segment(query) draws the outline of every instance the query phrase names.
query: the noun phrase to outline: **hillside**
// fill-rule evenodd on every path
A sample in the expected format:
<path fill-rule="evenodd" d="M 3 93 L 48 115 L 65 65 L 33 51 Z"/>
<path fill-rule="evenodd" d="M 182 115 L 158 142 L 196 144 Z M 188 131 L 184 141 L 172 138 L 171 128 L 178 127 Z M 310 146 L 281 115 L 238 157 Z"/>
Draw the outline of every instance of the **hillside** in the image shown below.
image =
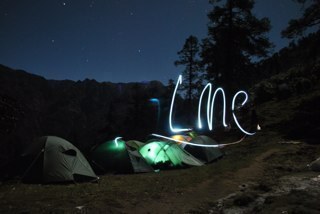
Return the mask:
<path fill-rule="evenodd" d="M 1 168 L 18 157 L 25 147 L 36 137 L 48 135 L 52 135 L 62 137 L 68 140 L 74 144 L 84 152 L 89 151 L 92 146 L 113 138 L 117 136 L 121 136 L 127 139 L 143 139 L 157 128 L 157 108 L 148 100 L 153 97 L 158 97 L 164 105 L 171 97 L 162 83 L 155 81 L 140 83 L 116 83 L 104 82 L 100 83 L 94 80 L 74 81 L 65 80 L 63 81 L 47 80 L 42 77 L 19 70 L 14 70 L 4 66 L 0 66 L 0 135 L 1 139 L 0 148 Z"/>

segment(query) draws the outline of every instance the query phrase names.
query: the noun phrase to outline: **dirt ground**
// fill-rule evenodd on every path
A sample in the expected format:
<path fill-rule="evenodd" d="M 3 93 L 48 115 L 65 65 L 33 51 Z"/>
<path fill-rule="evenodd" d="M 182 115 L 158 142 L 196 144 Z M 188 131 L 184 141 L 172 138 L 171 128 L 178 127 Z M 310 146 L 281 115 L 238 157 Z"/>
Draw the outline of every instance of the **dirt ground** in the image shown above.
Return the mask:
<path fill-rule="evenodd" d="M 127 207 L 123 212 L 142 213 L 320 213 L 320 205 L 317 200 L 320 196 L 320 173 L 311 172 L 307 165 L 313 157 L 319 155 L 319 148 L 296 141 L 284 141 L 280 140 L 269 144 L 265 150 L 252 155 L 248 155 L 248 162 L 244 161 L 238 169 L 223 170 L 221 173 L 216 173 L 199 183 L 195 183 L 191 186 L 180 190 L 175 193 L 165 194 L 158 200 L 152 200 L 135 207 Z M 211 168 L 217 165 L 230 164 L 235 160 L 233 157 L 231 162 L 227 163 L 220 162 L 212 164 Z M 256 150 L 252 148 L 248 150 Z"/>
<path fill-rule="evenodd" d="M 320 213 L 320 204 L 318 200 L 320 196 L 320 173 L 310 171 L 307 164 L 320 156 L 320 146 L 306 144 L 302 141 L 291 141 L 282 139 L 277 133 L 265 132 L 246 139 L 240 144 L 224 148 L 225 156 L 221 159 L 206 166 L 156 172 L 152 173 L 124 175 L 103 175 L 98 183 L 92 183 L 56 185 L 23 184 L 16 180 L 6 182 L 0 185 L 0 213 L 7 213 Z"/>

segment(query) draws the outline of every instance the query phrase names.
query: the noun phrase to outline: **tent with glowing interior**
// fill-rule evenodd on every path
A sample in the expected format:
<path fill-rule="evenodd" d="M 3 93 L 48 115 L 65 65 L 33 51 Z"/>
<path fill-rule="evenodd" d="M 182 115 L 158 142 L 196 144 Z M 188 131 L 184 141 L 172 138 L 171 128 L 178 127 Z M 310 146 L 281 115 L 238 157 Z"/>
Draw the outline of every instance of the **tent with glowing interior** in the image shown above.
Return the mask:
<path fill-rule="evenodd" d="M 145 160 L 135 148 L 130 146 L 126 145 L 126 142 L 120 139 L 115 139 L 101 144 L 91 150 L 91 160 L 92 166 L 97 173 L 101 174 L 109 172 L 118 173 L 133 173 L 152 172 L 153 168 L 148 164 L 147 164 Z"/>
<path fill-rule="evenodd" d="M 195 157 L 205 162 L 206 163 L 208 163 L 220 158 L 224 155 L 218 147 L 207 147 L 199 146 L 187 145 L 183 148 Z M 215 141 L 211 138 L 207 136 L 203 135 L 198 135 L 200 136 L 197 136 L 191 140 L 191 143 L 206 145 L 217 145 L 217 142 Z"/>
<path fill-rule="evenodd" d="M 140 154 L 144 157 L 148 164 L 152 165 L 156 168 L 173 168 L 187 166 L 200 166 L 204 164 L 199 160 L 181 148 L 176 143 L 172 142 L 167 142 L 156 140 L 149 143 L 139 149 Z"/>
<path fill-rule="evenodd" d="M 99 179 L 93 171 L 90 165 L 79 149 L 78 149 L 69 142 L 61 138 L 53 136 L 45 136 L 37 139 L 29 146 L 22 156 L 24 161 L 29 162 L 23 175 L 22 180 L 26 182 L 39 183 L 71 182 L 92 181 Z"/>

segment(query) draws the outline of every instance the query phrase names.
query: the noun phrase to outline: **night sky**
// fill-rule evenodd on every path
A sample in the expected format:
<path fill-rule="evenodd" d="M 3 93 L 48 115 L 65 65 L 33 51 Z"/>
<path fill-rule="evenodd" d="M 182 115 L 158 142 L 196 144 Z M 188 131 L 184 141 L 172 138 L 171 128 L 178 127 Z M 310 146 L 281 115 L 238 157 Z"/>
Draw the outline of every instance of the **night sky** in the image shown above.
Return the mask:
<path fill-rule="evenodd" d="M 206 37 L 208 20 L 207 13 L 213 7 L 205 0 L 70 0 L 0 0 L 0 63 L 15 69 L 22 69 L 32 73 L 41 75 L 48 79 L 60 79 L 82 80 L 86 78 L 95 79 L 100 82 L 104 81 L 119 82 L 139 82 L 153 80 L 159 80 L 166 84 L 170 78 L 176 80 L 184 67 L 174 67 L 174 61 L 178 59 L 177 53 L 182 47 L 187 37 L 192 34 L 201 39 Z M 269 35 L 271 40 L 275 45 L 275 51 L 288 44 L 288 40 L 281 39 L 280 31 L 287 26 L 288 20 L 301 16 L 302 12 L 300 5 L 290 0 L 257 0 L 254 12 L 258 17 L 269 17 L 273 28 Z"/>

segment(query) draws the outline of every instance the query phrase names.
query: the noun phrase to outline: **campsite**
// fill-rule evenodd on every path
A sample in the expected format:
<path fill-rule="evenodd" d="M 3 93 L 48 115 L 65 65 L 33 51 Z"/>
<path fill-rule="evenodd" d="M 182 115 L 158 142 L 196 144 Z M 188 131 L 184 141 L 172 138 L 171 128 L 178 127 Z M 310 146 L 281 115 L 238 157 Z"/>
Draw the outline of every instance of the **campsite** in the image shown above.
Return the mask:
<path fill-rule="evenodd" d="M 100 1 L 26 1 L 9 0 L 0 3 L 0 138 L 0 213 L 80 213 L 128 213 L 249 214 L 253 213 L 310 214 L 320 213 L 320 30 L 320 0 L 280 1 L 229 0 L 139 1 L 116 0 Z"/>
<path fill-rule="evenodd" d="M 190 168 L 139 174 L 102 175 L 97 183 L 93 183 L 33 185 L 20 183 L 16 181 L 11 181 L 1 185 L 1 213 L 44 213 L 48 212 L 57 213 L 65 212 L 70 213 L 193 213 L 218 213 L 222 210 L 239 212 L 241 211 L 266 213 L 287 211 L 289 213 L 296 211 L 307 213 L 317 213 L 320 207 L 316 196 L 319 195 L 320 180 L 319 173 L 310 171 L 307 165 L 320 154 L 319 146 L 307 145 L 302 142 L 296 144 L 285 141 L 273 132 L 254 137 L 242 144 L 237 145 L 227 150 L 224 158 L 209 165 Z"/>
<path fill-rule="evenodd" d="M 134 174 L 130 173 L 110 173 L 99 176 L 99 180 L 95 183 L 35 184 L 27 184 L 15 179 L 1 182 L 1 198 L 0 205 L 1 213 L 93 213 L 211 213 L 230 212 L 267 213 L 280 212 L 317 213 L 320 208 L 318 201 L 320 182 L 319 172 L 310 170 L 309 164 L 320 156 L 320 148 L 318 144 L 310 144 L 310 139 L 291 140 L 286 138 L 282 131 L 293 120 L 287 119 L 284 123 L 284 118 L 278 116 L 283 114 L 287 118 L 295 118 L 299 111 L 314 102 L 320 96 L 320 89 L 317 87 L 309 93 L 291 97 L 283 101 L 273 100 L 265 103 L 258 108 L 259 115 L 263 115 L 263 131 L 245 139 L 242 143 L 220 149 L 225 155 L 216 161 L 203 166 L 180 169 L 162 170 L 151 172 Z M 234 141 L 238 136 L 228 136 L 221 143 Z M 130 142 L 132 148 L 140 142 Z M 107 145 L 115 146 L 113 141 Z M 277 108 L 276 112 L 270 110 Z M 277 131 L 273 127 L 278 127 Z"/>

